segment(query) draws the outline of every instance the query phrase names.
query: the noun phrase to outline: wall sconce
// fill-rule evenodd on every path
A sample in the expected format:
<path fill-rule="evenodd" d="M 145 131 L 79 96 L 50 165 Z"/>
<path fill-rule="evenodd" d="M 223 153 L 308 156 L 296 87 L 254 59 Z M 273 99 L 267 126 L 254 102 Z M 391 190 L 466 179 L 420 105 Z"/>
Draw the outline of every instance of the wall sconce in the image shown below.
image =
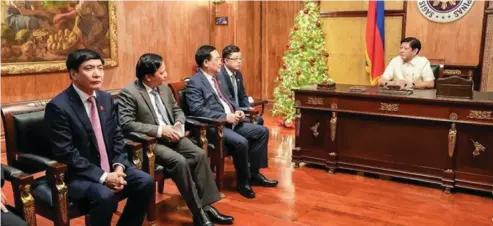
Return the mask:
<path fill-rule="evenodd" d="M 216 5 L 218 5 L 225 2 L 227 0 L 212 0 L 212 3 Z"/>
<path fill-rule="evenodd" d="M 212 0 L 212 2 L 214 5 L 215 10 L 215 14 L 217 14 L 219 11 L 218 6 L 223 3 L 227 1 L 225 0 Z"/>

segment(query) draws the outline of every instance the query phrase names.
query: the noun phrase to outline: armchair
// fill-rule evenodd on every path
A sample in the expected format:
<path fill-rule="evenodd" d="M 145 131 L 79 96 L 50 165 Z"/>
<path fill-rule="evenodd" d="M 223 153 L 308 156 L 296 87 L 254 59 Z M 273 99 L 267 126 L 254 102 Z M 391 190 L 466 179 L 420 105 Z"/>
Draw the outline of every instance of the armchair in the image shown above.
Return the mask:
<path fill-rule="evenodd" d="M 18 216 L 24 219 L 29 226 L 36 226 L 37 224 L 36 220 L 34 200 L 31 194 L 30 189 L 30 185 L 34 180 L 32 175 L 26 174 L 20 170 L 10 166 L 2 164 L 1 167 L 3 179 L 12 183 L 12 188 L 14 195 L 15 207 L 7 206 L 8 209 L 13 212 Z"/>
<path fill-rule="evenodd" d="M 183 81 L 170 83 L 169 86 L 172 91 L 175 98 L 178 104 L 184 112 L 188 119 L 192 119 L 206 124 L 208 129 L 208 134 L 207 138 L 212 141 L 206 145 L 207 147 L 208 154 L 210 158 L 210 164 L 212 168 L 216 175 L 215 181 L 217 186 L 219 190 L 223 190 L 224 180 L 223 182 L 224 174 L 224 158 L 229 156 L 225 147 L 223 144 L 223 132 L 226 121 L 224 120 L 219 120 L 208 118 L 203 117 L 189 116 L 188 111 L 188 107 L 185 100 L 186 90 L 186 85 L 189 79 L 184 79 Z M 243 109 L 247 117 L 251 117 L 251 121 L 255 123 L 258 111 L 254 109 Z"/>
<path fill-rule="evenodd" d="M 25 186 L 23 191 L 15 195 L 15 202 L 20 204 L 26 202 L 27 193 L 29 188 L 35 201 L 32 208 L 32 216 L 38 214 L 54 222 L 55 226 L 64 225 L 70 225 L 70 219 L 82 216 L 86 216 L 86 223 L 88 223 L 87 217 L 88 208 L 70 201 L 67 187 L 64 181 L 64 174 L 68 170 L 67 165 L 58 162 L 54 160 L 51 150 L 51 146 L 46 135 L 44 120 L 44 109 L 49 100 L 42 100 L 40 101 L 32 101 L 13 104 L 3 106 L 1 111 L 5 134 L 7 161 L 9 166 L 15 167 L 29 174 L 45 172 L 45 176 L 33 180 L 31 177 L 32 186 Z M 133 163 L 138 167 L 142 165 L 142 161 L 139 157 L 142 152 L 142 144 L 127 141 L 125 148 L 128 151 Z M 155 220 L 148 217 L 149 221 L 153 222 Z"/>

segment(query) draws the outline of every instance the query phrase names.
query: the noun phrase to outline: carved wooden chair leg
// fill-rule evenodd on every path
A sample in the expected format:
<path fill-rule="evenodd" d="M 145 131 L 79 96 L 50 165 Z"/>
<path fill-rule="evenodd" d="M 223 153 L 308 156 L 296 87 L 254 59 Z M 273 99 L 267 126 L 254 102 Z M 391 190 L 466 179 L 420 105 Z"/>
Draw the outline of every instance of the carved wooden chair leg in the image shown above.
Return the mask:
<path fill-rule="evenodd" d="M 216 168 L 216 184 L 219 191 L 222 191 L 223 189 L 224 181 L 223 183 L 224 171 L 224 159 L 221 159 L 217 161 Z"/>
<path fill-rule="evenodd" d="M 147 225 L 152 225 L 150 226 L 156 225 L 156 206 L 155 201 L 156 203 L 156 198 L 155 189 L 153 189 L 153 194 L 151 200 L 150 200 L 148 209 L 147 214 L 147 221 L 150 223 Z M 163 191 L 164 189 L 164 177 L 161 181 L 163 182 Z"/>
<path fill-rule="evenodd" d="M 86 215 L 85 218 L 85 225 L 87 226 L 91 226 L 90 220 L 90 216 L 88 215 Z"/>
<path fill-rule="evenodd" d="M 159 180 L 158 183 L 158 190 L 159 194 L 164 194 L 164 185 L 165 179 L 163 178 Z"/>

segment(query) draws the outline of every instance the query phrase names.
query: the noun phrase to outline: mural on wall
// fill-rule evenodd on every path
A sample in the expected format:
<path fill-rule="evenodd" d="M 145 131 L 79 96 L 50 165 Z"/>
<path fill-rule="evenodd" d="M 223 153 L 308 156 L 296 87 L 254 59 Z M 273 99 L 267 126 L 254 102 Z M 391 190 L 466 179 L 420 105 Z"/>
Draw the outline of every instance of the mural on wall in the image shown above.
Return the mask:
<path fill-rule="evenodd" d="M 2 14 L 1 29 L 2 52 L 1 53 L 2 75 L 9 74 L 34 73 L 61 71 L 65 70 L 64 60 L 69 53 L 75 49 L 86 48 L 99 52 L 106 60 L 106 66 L 117 66 L 116 14 L 114 2 L 108 1 L 32 1 L 8 0 L 1 3 Z"/>

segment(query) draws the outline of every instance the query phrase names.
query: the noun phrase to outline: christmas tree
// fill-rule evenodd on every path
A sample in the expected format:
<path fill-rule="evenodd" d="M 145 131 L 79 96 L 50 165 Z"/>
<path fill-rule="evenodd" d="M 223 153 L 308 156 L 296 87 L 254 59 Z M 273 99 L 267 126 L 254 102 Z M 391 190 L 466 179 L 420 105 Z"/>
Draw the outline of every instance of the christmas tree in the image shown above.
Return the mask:
<path fill-rule="evenodd" d="M 290 40 L 288 45 L 286 45 L 287 50 L 284 54 L 283 59 L 283 63 L 276 81 L 278 85 L 274 91 L 275 102 L 273 109 L 273 114 L 283 116 L 283 125 L 290 127 L 295 117 L 294 96 L 292 89 L 306 87 L 304 86 L 318 84 L 326 82 L 329 83 L 333 82 L 328 73 L 327 59 L 329 55 L 325 49 L 325 34 L 322 29 L 322 22 L 320 19 L 320 12 L 319 5 L 313 1 L 307 1 L 296 17 L 294 26 L 290 33 Z"/>

